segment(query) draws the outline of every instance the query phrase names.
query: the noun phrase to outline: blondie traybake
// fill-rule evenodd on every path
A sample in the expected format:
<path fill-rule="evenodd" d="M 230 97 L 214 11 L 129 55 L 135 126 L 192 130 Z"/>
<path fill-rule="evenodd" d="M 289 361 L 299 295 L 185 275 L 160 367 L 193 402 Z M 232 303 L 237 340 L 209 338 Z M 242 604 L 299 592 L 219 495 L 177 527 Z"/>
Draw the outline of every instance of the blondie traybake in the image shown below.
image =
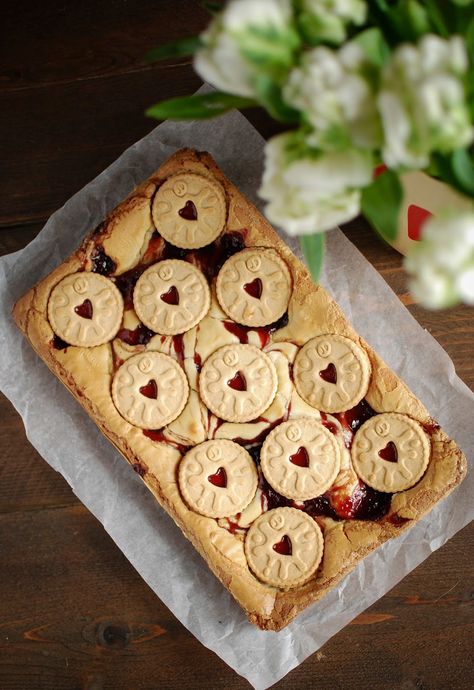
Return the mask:
<path fill-rule="evenodd" d="M 178 151 L 93 230 L 74 254 L 18 301 L 13 318 L 37 352 L 138 474 L 246 612 L 251 622 L 264 629 L 280 630 L 303 609 L 327 593 L 371 551 L 409 527 L 461 482 L 467 468 L 464 456 L 405 385 L 351 327 L 337 305 L 322 287 L 313 283 L 308 272 L 261 215 L 224 176 L 209 154 L 187 149 Z"/>

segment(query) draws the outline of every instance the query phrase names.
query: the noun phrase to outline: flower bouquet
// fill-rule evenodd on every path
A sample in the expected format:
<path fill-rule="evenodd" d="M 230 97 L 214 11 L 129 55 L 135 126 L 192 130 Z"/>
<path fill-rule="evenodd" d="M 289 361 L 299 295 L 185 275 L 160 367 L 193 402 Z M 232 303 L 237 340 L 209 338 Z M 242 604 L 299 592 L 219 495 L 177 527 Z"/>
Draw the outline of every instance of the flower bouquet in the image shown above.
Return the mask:
<path fill-rule="evenodd" d="M 449 205 L 423 218 L 421 241 L 411 244 L 405 262 L 414 298 L 429 308 L 449 307 L 460 301 L 474 305 L 474 0 L 284 0 L 232 0 L 226 4 L 207 2 L 207 7 L 215 15 L 204 34 L 151 50 L 150 61 L 193 54 L 195 71 L 218 90 L 212 93 L 172 99 L 150 107 L 146 114 L 159 119 L 191 119 L 213 117 L 233 108 L 262 107 L 284 126 L 284 132 L 270 139 L 265 146 L 265 167 L 260 191 L 269 220 L 300 238 L 303 253 L 315 280 L 318 276 L 324 254 L 324 232 L 363 213 L 377 233 L 388 242 L 395 241 L 403 192 L 400 176 L 412 171 L 422 171 L 445 183 L 465 199 L 460 206 Z"/>

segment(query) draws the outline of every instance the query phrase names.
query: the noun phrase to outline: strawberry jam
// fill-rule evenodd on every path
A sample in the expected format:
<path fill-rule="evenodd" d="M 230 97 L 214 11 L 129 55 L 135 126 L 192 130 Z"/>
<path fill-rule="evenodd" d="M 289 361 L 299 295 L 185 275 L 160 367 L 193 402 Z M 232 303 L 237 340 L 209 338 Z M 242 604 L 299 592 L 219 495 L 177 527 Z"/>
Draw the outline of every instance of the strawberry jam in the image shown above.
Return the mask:
<path fill-rule="evenodd" d="M 281 555 L 287 555 L 292 556 L 292 544 L 290 538 L 286 535 L 284 535 L 279 542 L 275 543 L 272 547 L 274 551 Z"/>
<path fill-rule="evenodd" d="M 197 221 L 198 217 L 197 210 L 195 204 L 189 199 L 184 206 L 184 207 L 179 210 L 178 213 L 179 216 L 186 220 L 193 221 Z"/>
<path fill-rule="evenodd" d="M 104 276 L 108 276 L 115 272 L 116 268 L 116 264 L 105 252 L 102 246 L 96 246 L 95 252 L 92 257 L 92 271 L 99 274 Z"/>

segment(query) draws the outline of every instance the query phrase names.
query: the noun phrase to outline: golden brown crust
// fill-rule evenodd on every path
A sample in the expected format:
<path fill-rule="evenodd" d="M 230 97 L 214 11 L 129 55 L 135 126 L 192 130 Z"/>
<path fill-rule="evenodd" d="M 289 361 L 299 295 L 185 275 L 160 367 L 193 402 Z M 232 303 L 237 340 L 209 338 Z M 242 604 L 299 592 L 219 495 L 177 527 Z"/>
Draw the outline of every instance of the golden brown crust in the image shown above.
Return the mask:
<path fill-rule="evenodd" d="M 289 324 L 275 333 L 273 342 L 291 341 L 299 346 L 320 333 L 335 333 L 350 337 L 364 349 L 371 361 L 372 375 L 366 400 L 378 412 L 397 412 L 409 415 L 431 431 L 432 457 L 425 475 L 412 489 L 394 495 L 388 516 L 377 522 L 354 520 L 335 521 L 326 517 L 316 519 L 324 531 L 325 544 L 323 560 L 315 577 L 293 590 L 282 591 L 258 581 L 248 568 L 242 540 L 219 525 L 216 520 L 193 513 L 182 499 L 177 482 L 177 467 L 182 453 L 172 445 L 151 440 L 121 417 L 113 404 L 110 392 L 113 370 L 113 350 L 110 343 L 89 349 L 69 347 L 65 350 L 52 348 L 53 333 L 46 316 L 49 293 L 62 277 L 84 268 L 89 271 L 94 237 L 90 235 L 72 256 L 18 301 L 13 310 L 14 319 L 41 358 L 71 392 L 105 435 L 139 474 L 158 500 L 205 559 L 213 571 L 246 611 L 250 620 L 263 629 L 280 630 L 311 603 L 321 598 L 368 554 L 389 538 L 398 535 L 419 519 L 461 482 L 466 472 L 466 460 L 461 451 L 432 420 L 424 406 L 382 360 L 349 325 L 338 306 L 321 286 L 314 285 L 307 270 L 278 236 L 271 226 L 225 177 L 209 154 L 183 148 L 166 161 L 155 174 L 117 207 L 99 229 L 104 245 L 117 266 L 116 275 L 128 270 L 142 255 L 152 234 L 151 203 L 156 187 L 169 176 L 183 171 L 194 172 L 217 179 L 225 190 L 228 206 L 227 231 L 247 229 L 246 244 L 275 247 L 292 271 L 293 291 L 289 306 Z M 190 400 L 195 407 L 190 415 L 196 426 L 199 409 L 198 395 L 191 390 Z M 135 241 L 125 247 L 116 237 L 132 233 Z"/>

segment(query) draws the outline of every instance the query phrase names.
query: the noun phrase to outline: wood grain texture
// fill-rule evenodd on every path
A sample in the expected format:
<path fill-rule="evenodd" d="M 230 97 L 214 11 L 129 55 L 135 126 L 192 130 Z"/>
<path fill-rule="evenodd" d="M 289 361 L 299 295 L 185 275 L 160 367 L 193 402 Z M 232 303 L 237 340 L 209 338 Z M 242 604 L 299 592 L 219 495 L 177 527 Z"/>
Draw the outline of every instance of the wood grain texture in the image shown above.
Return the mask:
<path fill-rule="evenodd" d="M 45 463 L 27 441 L 21 421 L 9 402 L 0 396 L 0 690 L 117 690 L 238 689 L 250 686 L 195 640 L 149 589 L 95 519 L 81 505 L 64 480 Z M 0 52 L 0 126 L 3 133 L 0 210 L 0 254 L 18 250 L 34 238 L 48 215 L 156 124 L 143 116 L 144 108 L 159 99 L 191 92 L 200 84 L 187 59 L 150 66 L 142 58 L 151 46 L 200 31 L 208 19 L 197 0 L 86 0 L 80 3 L 64 0 L 37 3 L 27 0 L 2 9 Z M 306 690 L 310 688 L 425 690 L 470 689 L 473 659 L 474 529 L 470 525 L 275 687 L 281 690 Z M 410 300 L 399 255 L 377 239 L 361 218 L 344 229 L 424 328 L 428 329 L 452 357 L 460 377 L 474 389 L 474 312 L 464 306 L 439 313 L 428 313 Z M 247 115 L 266 137 L 279 129 L 256 110 Z"/>

